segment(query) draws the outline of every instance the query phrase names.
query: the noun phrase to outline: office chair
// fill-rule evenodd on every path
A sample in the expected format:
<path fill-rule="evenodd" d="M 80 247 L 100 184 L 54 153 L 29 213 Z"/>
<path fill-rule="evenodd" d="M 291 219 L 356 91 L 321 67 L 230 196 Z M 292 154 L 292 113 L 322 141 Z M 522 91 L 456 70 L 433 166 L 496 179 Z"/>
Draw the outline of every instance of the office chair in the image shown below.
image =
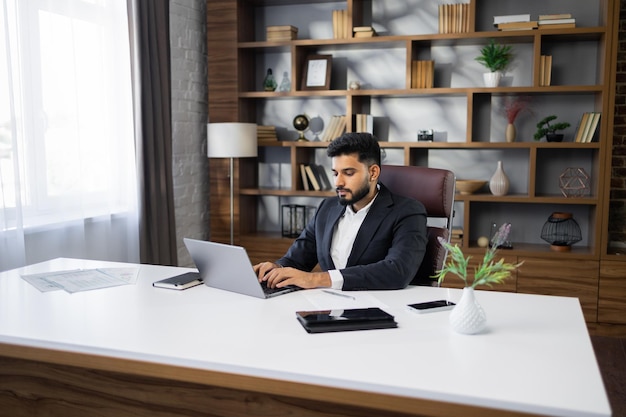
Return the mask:
<path fill-rule="evenodd" d="M 443 267 L 447 254 L 447 249 L 439 242 L 438 237 L 442 237 L 446 242 L 450 241 L 451 232 L 454 213 L 453 207 L 455 190 L 455 176 L 452 171 L 434 168 L 411 166 L 382 165 L 379 181 L 394 193 L 420 201 L 425 206 L 428 216 L 428 241 L 425 255 L 422 263 L 415 278 L 411 284 L 418 285 L 436 285 L 436 280 L 431 277 Z"/>

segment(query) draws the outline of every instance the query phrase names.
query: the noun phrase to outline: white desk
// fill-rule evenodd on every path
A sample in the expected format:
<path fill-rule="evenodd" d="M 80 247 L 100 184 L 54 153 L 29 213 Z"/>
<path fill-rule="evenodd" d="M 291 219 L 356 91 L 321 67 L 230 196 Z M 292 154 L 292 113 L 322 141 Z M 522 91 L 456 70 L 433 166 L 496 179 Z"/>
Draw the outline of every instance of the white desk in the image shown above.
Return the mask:
<path fill-rule="evenodd" d="M 455 302 L 461 294 L 459 290 L 419 287 L 398 291 L 354 293 L 356 301 L 321 294 L 320 290 L 303 291 L 263 300 L 201 286 L 182 291 L 152 288 L 151 282 L 186 271 L 181 268 L 142 265 L 137 284 L 71 294 L 61 291 L 42 293 L 20 278 L 19 273 L 34 273 L 75 268 L 129 266 L 125 264 L 59 259 L 0 274 L 0 409 L 46 407 L 64 410 L 65 415 L 81 415 L 96 406 L 105 415 L 125 415 L 121 411 L 153 414 L 155 409 L 175 414 L 184 408 L 189 415 L 201 415 L 209 410 L 217 415 L 252 415 L 270 410 L 279 415 L 295 408 L 295 415 L 323 415 L 331 410 L 341 415 L 490 415 L 610 416 L 611 411 L 578 300 L 571 298 L 477 291 L 477 297 L 488 316 L 488 332 L 470 337 L 453 333 L 447 322 L 449 311 L 419 315 L 404 310 L 407 303 L 444 298 L 449 293 Z M 400 327 L 395 329 L 308 335 L 296 320 L 294 311 L 319 309 L 325 303 L 337 308 L 347 303 L 377 305 L 395 316 Z M 281 360 L 270 365 L 269 357 Z"/>

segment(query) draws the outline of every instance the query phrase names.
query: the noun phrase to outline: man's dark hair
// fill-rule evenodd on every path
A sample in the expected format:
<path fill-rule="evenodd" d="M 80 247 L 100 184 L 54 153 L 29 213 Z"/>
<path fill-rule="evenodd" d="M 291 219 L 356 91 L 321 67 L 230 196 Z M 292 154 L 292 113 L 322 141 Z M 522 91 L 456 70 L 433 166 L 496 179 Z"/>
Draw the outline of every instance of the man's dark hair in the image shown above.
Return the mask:
<path fill-rule="evenodd" d="M 373 135 L 369 133 L 344 133 L 343 135 L 333 140 L 329 145 L 327 149 L 327 154 L 330 158 L 341 155 L 357 153 L 359 162 L 364 163 L 369 166 L 375 164 L 381 166 L 381 158 L 380 147 L 377 138 Z"/>

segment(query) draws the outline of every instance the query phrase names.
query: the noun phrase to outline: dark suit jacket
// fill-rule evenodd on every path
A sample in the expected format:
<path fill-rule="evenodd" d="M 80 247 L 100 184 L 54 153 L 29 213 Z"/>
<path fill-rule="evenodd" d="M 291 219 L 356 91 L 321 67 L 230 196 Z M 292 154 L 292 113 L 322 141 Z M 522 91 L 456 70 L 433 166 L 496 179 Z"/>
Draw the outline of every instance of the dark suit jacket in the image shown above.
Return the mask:
<path fill-rule="evenodd" d="M 357 235 L 345 269 L 340 270 L 344 278 L 343 290 L 354 290 L 398 289 L 406 287 L 416 275 L 425 253 L 427 244 L 426 211 L 423 205 L 415 200 L 393 194 L 381 183 L 380 190 Z M 323 271 L 335 269 L 330 253 L 331 243 L 335 226 L 346 208 L 339 203 L 335 196 L 322 201 L 314 217 L 292 245 L 284 257 L 276 261 L 282 265 L 310 272 L 318 263 Z"/>

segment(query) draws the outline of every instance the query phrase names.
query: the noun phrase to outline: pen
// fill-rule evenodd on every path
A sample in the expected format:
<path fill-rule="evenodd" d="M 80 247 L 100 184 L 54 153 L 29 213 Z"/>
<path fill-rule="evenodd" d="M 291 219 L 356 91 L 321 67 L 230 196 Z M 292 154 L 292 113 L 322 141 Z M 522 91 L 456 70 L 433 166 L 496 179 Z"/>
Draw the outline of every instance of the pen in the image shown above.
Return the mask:
<path fill-rule="evenodd" d="M 324 292 L 328 294 L 334 295 L 336 296 L 348 298 L 353 300 L 357 299 L 353 296 L 344 294 L 335 292 L 328 290 L 321 290 Z"/>

